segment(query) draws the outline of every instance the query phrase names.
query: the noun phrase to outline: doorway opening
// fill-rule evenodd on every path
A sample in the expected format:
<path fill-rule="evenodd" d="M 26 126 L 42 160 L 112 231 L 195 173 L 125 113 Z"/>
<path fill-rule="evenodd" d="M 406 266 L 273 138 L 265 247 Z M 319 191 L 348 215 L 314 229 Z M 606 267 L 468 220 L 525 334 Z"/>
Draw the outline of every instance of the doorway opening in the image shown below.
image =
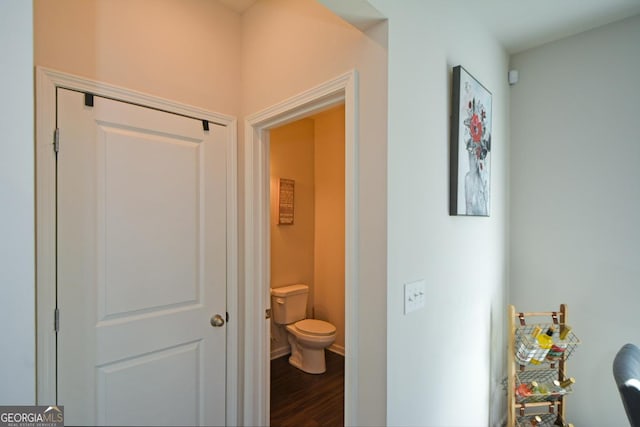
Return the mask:
<path fill-rule="evenodd" d="M 358 316 L 358 285 L 357 174 L 357 73 L 352 71 L 293 97 L 246 118 L 244 164 L 245 187 L 245 285 L 244 300 L 246 329 L 244 347 L 245 363 L 245 375 L 243 399 L 244 423 L 254 425 L 268 425 L 270 420 L 271 302 L 270 294 L 271 280 L 270 243 L 271 239 L 270 220 L 270 130 L 314 115 L 344 104 L 344 324 L 344 424 L 357 425 L 355 408 L 358 400 L 357 379 L 358 349 L 356 336 Z"/>
<path fill-rule="evenodd" d="M 344 425 L 344 367 L 345 345 L 344 335 L 345 303 L 345 213 L 345 108 L 343 103 L 324 112 L 269 130 L 270 181 L 270 287 L 276 289 L 278 294 L 285 294 L 283 286 L 294 285 L 297 293 L 300 283 L 306 287 L 302 297 L 288 298 L 272 297 L 271 337 L 270 342 L 270 420 L 272 426 L 295 425 Z M 313 319 L 309 325 L 318 330 L 306 331 L 297 339 L 290 329 L 309 321 L 302 319 Z M 299 308 L 299 316 L 291 317 L 294 300 Z M 286 308 L 288 320 L 282 319 L 280 306 Z"/>

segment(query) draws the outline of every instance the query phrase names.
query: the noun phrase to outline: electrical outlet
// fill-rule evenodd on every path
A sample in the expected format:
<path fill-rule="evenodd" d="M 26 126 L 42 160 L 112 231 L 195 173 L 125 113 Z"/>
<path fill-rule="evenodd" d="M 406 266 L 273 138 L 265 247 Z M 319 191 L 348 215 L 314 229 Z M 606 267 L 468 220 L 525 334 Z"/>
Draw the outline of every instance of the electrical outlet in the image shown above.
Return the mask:
<path fill-rule="evenodd" d="M 411 312 L 415 311 L 424 307 L 425 305 L 426 282 L 424 280 L 420 280 L 415 282 L 404 284 L 404 313 L 405 315 Z"/>

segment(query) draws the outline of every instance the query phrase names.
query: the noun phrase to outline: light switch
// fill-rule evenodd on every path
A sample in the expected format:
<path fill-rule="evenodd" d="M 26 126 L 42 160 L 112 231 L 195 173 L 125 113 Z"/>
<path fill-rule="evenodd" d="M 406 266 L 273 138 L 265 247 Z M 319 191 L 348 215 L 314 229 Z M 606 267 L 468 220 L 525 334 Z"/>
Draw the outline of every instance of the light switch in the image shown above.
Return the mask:
<path fill-rule="evenodd" d="M 408 283 L 404 285 L 404 315 L 417 310 L 425 306 L 425 301 L 426 283 L 423 279 L 415 282 Z"/>

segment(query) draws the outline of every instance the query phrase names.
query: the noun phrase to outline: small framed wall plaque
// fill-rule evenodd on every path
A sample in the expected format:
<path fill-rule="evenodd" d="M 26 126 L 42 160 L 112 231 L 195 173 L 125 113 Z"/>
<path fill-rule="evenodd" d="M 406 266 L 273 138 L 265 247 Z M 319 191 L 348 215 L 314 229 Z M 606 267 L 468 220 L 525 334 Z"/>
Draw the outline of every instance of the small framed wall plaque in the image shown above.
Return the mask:
<path fill-rule="evenodd" d="M 294 211 L 295 181 L 290 179 L 281 178 L 279 179 L 278 202 L 278 225 L 292 225 L 294 222 Z"/>

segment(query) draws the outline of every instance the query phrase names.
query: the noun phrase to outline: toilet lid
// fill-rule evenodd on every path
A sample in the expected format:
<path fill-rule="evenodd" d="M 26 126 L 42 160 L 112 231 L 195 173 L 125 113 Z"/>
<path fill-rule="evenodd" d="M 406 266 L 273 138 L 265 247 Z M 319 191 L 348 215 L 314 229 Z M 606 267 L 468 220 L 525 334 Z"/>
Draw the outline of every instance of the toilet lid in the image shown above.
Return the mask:
<path fill-rule="evenodd" d="M 305 319 L 295 323 L 295 327 L 302 332 L 307 334 L 318 335 L 323 336 L 330 335 L 336 332 L 335 326 L 330 323 L 321 320 L 313 319 Z"/>

